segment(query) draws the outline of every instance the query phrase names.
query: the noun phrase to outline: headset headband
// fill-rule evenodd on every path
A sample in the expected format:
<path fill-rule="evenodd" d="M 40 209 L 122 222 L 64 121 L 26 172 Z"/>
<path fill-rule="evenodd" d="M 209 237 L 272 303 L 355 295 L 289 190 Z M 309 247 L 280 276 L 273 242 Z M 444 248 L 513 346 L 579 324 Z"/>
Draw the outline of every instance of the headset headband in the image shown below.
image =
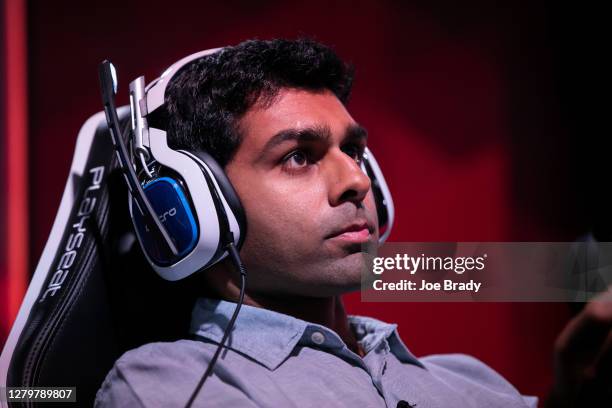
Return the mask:
<path fill-rule="evenodd" d="M 148 122 L 145 118 L 160 107 L 164 105 L 167 86 L 175 75 L 186 65 L 198 59 L 215 53 L 223 49 L 223 46 L 194 53 L 181 59 L 173 64 L 164 71 L 161 76 L 157 78 L 145 87 L 144 76 L 139 77 L 132 81 L 129 86 L 130 92 L 130 101 L 132 121 L 132 128 L 134 132 L 134 139 L 133 143 L 136 153 L 141 156 L 141 161 L 149 160 L 149 150 L 150 146 L 149 139 Z"/>
<path fill-rule="evenodd" d="M 198 52 L 183 58 L 173 64 L 163 72 L 161 76 L 152 82 L 145 90 L 146 96 L 145 102 L 146 104 L 143 110 L 146 115 L 154 111 L 165 103 L 165 94 L 168 84 L 181 68 L 193 61 L 203 57 L 214 53 L 223 49 L 223 47 L 219 47 Z"/>

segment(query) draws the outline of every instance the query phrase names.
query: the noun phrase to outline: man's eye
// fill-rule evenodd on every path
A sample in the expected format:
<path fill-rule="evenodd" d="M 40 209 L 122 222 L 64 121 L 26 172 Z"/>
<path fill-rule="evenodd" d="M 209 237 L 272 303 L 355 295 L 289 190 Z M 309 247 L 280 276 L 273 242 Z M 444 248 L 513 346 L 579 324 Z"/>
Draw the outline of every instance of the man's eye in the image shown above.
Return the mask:
<path fill-rule="evenodd" d="M 356 145 L 355 145 L 344 146 L 343 151 L 352 158 L 358 163 L 360 163 L 361 162 L 363 158 L 363 154 L 365 149 L 363 147 Z"/>
<path fill-rule="evenodd" d="M 298 150 L 293 152 L 292 152 L 286 156 L 283 160 L 283 164 L 289 167 L 295 168 L 298 167 L 302 167 L 306 165 L 308 161 L 307 155 L 302 151 Z"/>

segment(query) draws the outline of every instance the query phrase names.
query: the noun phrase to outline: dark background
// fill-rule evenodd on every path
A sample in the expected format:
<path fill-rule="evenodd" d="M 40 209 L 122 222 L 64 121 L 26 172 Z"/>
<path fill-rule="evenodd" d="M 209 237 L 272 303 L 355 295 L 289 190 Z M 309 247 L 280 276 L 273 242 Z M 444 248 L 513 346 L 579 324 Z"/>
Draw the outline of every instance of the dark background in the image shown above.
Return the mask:
<path fill-rule="evenodd" d="M 370 131 L 370 146 L 381 164 L 395 200 L 398 220 L 389 241 L 571 241 L 594 229 L 603 240 L 609 236 L 610 218 L 607 214 L 606 158 L 602 117 L 595 102 L 603 76 L 598 72 L 603 48 L 603 30 L 597 20 L 602 11 L 586 6 L 562 5 L 558 2 L 420 1 L 312 1 L 306 2 L 226 0 L 222 2 L 186 1 L 83 2 L 76 1 L 31 1 L 28 5 L 30 193 L 30 271 L 35 267 L 49 233 L 62 194 L 78 130 L 88 117 L 101 109 L 96 64 L 109 57 L 119 69 L 120 102 L 126 103 L 128 82 L 143 73 L 150 82 L 175 60 L 198 50 L 232 44 L 251 38 L 310 36 L 334 48 L 340 56 L 356 65 L 357 75 L 349 108 L 354 118 Z M 524 394 L 544 395 L 551 381 L 552 342 L 571 314 L 567 304 L 492 303 L 488 304 L 361 303 L 358 293 L 346 297 L 348 311 L 398 323 L 404 343 L 417 355 L 454 352 L 473 354 L 501 373 Z"/>

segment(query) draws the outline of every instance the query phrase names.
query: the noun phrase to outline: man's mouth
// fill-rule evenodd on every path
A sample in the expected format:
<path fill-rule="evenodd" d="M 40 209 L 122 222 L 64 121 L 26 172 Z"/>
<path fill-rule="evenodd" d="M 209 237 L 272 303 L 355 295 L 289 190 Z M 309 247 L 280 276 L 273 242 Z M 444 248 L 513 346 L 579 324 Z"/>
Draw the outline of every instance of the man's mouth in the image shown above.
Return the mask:
<path fill-rule="evenodd" d="M 346 226 L 339 229 L 334 232 L 326 237 L 326 239 L 331 239 L 338 240 L 351 243 L 365 243 L 370 240 L 370 236 L 372 231 L 372 227 L 368 225 L 367 221 L 359 221 Z"/>

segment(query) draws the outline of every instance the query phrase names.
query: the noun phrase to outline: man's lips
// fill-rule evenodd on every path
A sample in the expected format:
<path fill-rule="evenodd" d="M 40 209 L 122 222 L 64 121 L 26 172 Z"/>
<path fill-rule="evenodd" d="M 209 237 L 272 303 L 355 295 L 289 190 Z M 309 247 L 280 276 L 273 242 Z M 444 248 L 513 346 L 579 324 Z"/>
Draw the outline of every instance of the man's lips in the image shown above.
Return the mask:
<path fill-rule="evenodd" d="M 365 243 L 370 239 L 370 235 L 372 231 L 372 227 L 365 221 L 359 221 L 346 226 L 339 229 L 334 232 L 326 237 L 326 239 L 332 239 L 344 241 L 348 242 L 361 243 Z"/>

